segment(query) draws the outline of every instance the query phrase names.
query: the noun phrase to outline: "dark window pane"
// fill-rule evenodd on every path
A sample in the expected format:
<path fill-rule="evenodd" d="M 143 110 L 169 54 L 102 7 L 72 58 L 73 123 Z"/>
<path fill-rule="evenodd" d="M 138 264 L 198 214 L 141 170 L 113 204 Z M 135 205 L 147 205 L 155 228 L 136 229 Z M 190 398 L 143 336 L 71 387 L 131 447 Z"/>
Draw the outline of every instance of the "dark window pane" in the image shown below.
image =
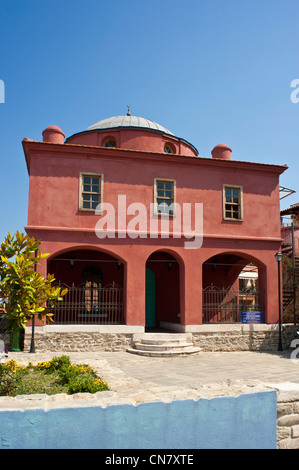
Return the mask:
<path fill-rule="evenodd" d="M 105 143 L 105 147 L 116 147 L 116 142 L 114 140 L 110 140 Z"/>

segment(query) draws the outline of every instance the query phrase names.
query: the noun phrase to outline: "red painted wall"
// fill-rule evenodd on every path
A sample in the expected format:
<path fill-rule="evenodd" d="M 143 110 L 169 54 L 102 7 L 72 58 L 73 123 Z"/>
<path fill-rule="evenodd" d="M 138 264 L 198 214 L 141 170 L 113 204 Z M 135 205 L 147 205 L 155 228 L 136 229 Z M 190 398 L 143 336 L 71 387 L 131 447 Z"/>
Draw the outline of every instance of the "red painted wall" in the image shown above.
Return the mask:
<path fill-rule="evenodd" d="M 190 156 L 197 156 L 197 153 L 193 146 L 183 140 L 173 136 L 148 130 L 124 129 L 100 131 L 85 132 L 75 135 L 68 139 L 67 144 L 85 145 L 102 147 L 109 136 L 115 139 L 117 148 L 147 152 L 164 153 L 164 147 L 167 142 L 173 147 L 173 153 Z"/>
<path fill-rule="evenodd" d="M 216 254 L 228 253 L 252 260 L 259 266 L 260 283 L 266 290 L 266 322 L 275 323 L 278 319 L 277 266 L 274 256 L 280 247 L 279 176 L 287 167 L 275 165 L 267 165 L 217 158 L 197 158 L 191 147 L 183 147 L 182 142 L 175 142 L 183 156 L 162 154 L 161 143 L 166 136 L 152 132 L 122 130 L 118 135 L 125 149 L 103 148 L 95 147 L 103 137 L 102 133 L 94 132 L 73 137 L 68 144 L 61 143 L 61 133 L 57 135 L 60 143 L 35 142 L 25 139 L 23 145 L 30 177 L 27 233 L 42 240 L 42 251 L 50 253 L 52 258 L 61 253 L 77 249 L 86 249 L 106 252 L 123 261 L 123 282 L 126 293 L 126 324 L 131 325 L 144 325 L 145 311 L 145 268 L 148 257 L 158 250 L 167 251 L 178 260 L 177 266 L 170 275 L 174 277 L 165 296 L 158 294 L 159 306 L 157 313 L 158 319 L 176 321 L 180 312 L 180 322 L 184 325 L 200 324 L 202 320 L 201 308 L 203 275 L 203 263 Z M 176 199 L 178 203 L 203 203 L 203 223 L 204 241 L 202 247 L 196 250 L 189 250 L 184 247 L 184 239 L 118 238 L 101 240 L 95 236 L 95 225 L 100 216 L 78 210 L 79 184 L 79 172 L 103 173 L 104 177 L 104 201 L 112 203 L 117 209 L 118 195 L 126 195 L 127 203 L 142 202 L 147 206 L 153 202 L 154 177 L 176 179 Z M 243 222 L 223 220 L 223 184 L 241 185 L 243 190 L 244 218 Z M 47 271 L 47 264 L 45 260 L 39 268 L 44 275 Z"/>

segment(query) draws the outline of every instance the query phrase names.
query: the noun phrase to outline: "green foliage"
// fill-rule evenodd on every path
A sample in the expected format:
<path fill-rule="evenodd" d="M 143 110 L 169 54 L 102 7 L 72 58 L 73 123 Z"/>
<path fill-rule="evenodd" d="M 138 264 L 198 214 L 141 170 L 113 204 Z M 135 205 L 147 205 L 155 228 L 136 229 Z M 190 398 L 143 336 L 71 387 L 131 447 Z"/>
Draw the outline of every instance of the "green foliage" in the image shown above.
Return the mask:
<path fill-rule="evenodd" d="M 21 382 L 23 378 L 26 373 L 26 368 L 22 365 L 18 366 L 16 362 L 12 360 L 5 363 L 0 363 L 0 396 L 14 395 L 14 390 L 19 382 Z"/>
<path fill-rule="evenodd" d="M 62 297 L 67 293 L 67 289 L 62 290 L 52 285 L 55 279 L 53 275 L 48 275 L 46 280 L 35 268 L 42 258 L 46 258 L 49 254 L 42 254 L 39 248 L 41 242 L 21 233 L 17 232 L 13 236 L 9 233 L 0 247 L 0 296 L 7 301 L 3 304 L 5 313 L 7 320 L 7 325 L 8 331 L 14 331 L 21 327 L 25 327 L 26 323 L 32 319 L 35 315 L 41 320 L 51 320 L 51 309 L 56 301 L 62 300 Z"/>
<path fill-rule="evenodd" d="M 67 393 L 72 394 L 82 392 L 94 393 L 98 391 L 108 390 L 108 386 L 106 382 L 97 377 L 94 371 L 90 366 L 82 364 L 71 364 L 69 356 L 63 356 L 59 357 L 55 357 L 50 361 L 45 361 L 41 363 L 38 363 L 36 367 L 40 370 L 45 370 L 49 373 L 57 372 L 58 374 L 60 383 L 66 385 Z"/>
<path fill-rule="evenodd" d="M 62 356 L 60 357 L 55 357 L 50 361 L 45 361 L 38 363 L 35 367 L 31 362 L 27 367 L 14 361 L 8 361 L 2 365 L 0 362 L 0 396 L 13 396 L 21 394 L 48 393 L 46 394 L 65 393 L 72 394 L 82 392 L 94 393 L 100 391 L 108 390 L 108 386 L 106 382 L 99 378 L 90 366 L 82 364 L 75 365 L 71 364 L 69 356 Z"/>

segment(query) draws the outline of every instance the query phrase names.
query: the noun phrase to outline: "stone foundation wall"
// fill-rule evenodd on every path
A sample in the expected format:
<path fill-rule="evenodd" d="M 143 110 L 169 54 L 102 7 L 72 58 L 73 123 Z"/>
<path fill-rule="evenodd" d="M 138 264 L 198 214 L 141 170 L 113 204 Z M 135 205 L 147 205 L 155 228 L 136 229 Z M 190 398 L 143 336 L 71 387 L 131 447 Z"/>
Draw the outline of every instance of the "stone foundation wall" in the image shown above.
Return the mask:
<path fill-rule="evenodd" d="M 276 325 L 270 328 L 262 328 L 258 329 L 255 327 L 251 328 L 253 329 L 240 327 L 241 328 L 229 330 L 227 327 L 222 330 L 193 333 L 193 338 L 194 346 L 198 346 L 204 351 L 273 351 L 277 351 L 278 345 L 278 328 Z M 292 340 L 299 337 L 296 333 L 299 327 L 292 325 L 283 325 L 282 330 L 282 342 L 284 350 L 290 349 Z"/>
<path fill-rule="evenodd" d="M 134 332 L 130 330 L 126 332 L 126 328 L 119 327 L 118 329 L 110 332 L 105 330 L 101 331 L 95 327 L 94 332 L 91 327 L 89 330 L 82 328 L 82 330 L 75 329 L 71 326 L 69 328 L 64 327 L 62 332 L 57 327 L 51 330 L 51 327 L 47 328 L 36 328 L 35 333 L 35 349 L 41 352 L 50 351 L 74 352 L 81 351 L 124 351 L 128 348 L 132 347 Z M 210 352 L 215 351 L 277 351 L 278 345 L 278 325 L 212 325 L 211 327 L 206 325 L 200 325 L 196 332 L 192 332 L 194 346 L 199 347 L 204 351 Z M 282 341 L 284 350 L 290 349 L 292 340 L 299 337 L 296 333 L 299 327 L 292 325 L 283 325 L 282 330 Z M 31 332 L 30 328 L 25 328 L 24 351 L 29 351 L 31 339 Z"/>
<path fill-rule="evenodd" d="M 277 392 L 277 449 L 299 449 L 299 384 L 290 384 L 282 384 L 276 388 Z"/>
<path fill-rule="evenodd" d="M 43 333 L 41 334 L 37 332 L 34 336 L 35 342 L 35 348 L 38 352 L 55 351 L 61 352 L 94 351 L 123 351 L 132 346 L 132 340 L 133 334 L 120 334 L 92 332 L 86 332 L 63 332 Z M 31 334 L 25 334 L 24 351 L 28 352 L 30 348 Z"/>

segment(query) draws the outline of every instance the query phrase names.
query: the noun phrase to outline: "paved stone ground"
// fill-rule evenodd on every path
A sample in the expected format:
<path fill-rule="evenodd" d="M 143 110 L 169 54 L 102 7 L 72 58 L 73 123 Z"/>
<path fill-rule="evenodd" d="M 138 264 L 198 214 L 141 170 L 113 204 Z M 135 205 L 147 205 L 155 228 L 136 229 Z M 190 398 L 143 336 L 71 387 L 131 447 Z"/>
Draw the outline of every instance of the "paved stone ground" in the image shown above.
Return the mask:
<path fill-rule="evenodd" d="M 8 359 L 13 359 L 20 363 L 26 364 L 30 361 L 34 363 L 50 359 L 55 356 L 68 355 L 73 363 L 88 363 L 93 367 L 101 378 L 107 381 L 110 391 L 96 394 L 76 394 L 72 396 L 63 394 L 56 396 L 49 397 L 45 395 L 12 397 L 0 397 L 0 409 L 34 407 L 85 406 L 96 404 L 103 406 L 118 403 L 126 403 L 137 404 L 144 401 L 169 401 L 177 399 L 197 399 L 201 397 L 209 398 L 222 395 L 233 395 L 271 389 L 271 385 L 286 382 L 299 383 L 299 362 L 291 361 L 291 351 L 279 353 L 241 352 L 201 352 L 193 356 L 182 356 L 174 358 L 157 358 L 140 356 L 124 352 L 73 352 L 37 353 L 10 352 Z"/>

